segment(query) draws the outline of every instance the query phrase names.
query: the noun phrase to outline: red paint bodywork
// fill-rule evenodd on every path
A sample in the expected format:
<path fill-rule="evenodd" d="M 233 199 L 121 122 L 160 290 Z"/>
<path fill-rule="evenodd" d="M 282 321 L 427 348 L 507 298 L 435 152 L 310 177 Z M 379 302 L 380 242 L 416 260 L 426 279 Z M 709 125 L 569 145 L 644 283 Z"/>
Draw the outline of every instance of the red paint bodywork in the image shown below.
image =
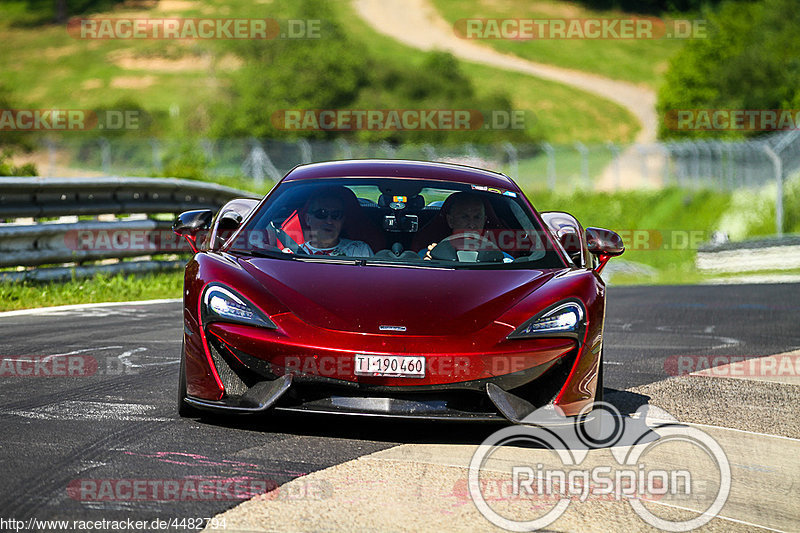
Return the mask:
<path fill-rule="evenodd" d="M 184 296 L 184 340 L 188 396 L 211 401 L 223 399 L 224 391 L 209 354 L 206 336 L 283 368 L 289 360 L 306 372 L 340 380 L 401 389 L 485 380 L 547 363 L 579 349 L 572 368 L 554 402 L 566 415 L 575 415 L 594 399 L 600 359 L 605 302 L 605 284 L 593 270 L 574 268 L 566 257 L 564 268 L 541 270 L 484 270 L 416 268 L 372 265 L 326 264 L 237 256 L 224 250 L 198 253 L 186 266 Z M 449 165 L 393 161 L 329 162 L 299 167 L 285 176 L 284 181 L 363 175 L 447 180 L 504 188 L 525 196 L 508 177 L 486 171 Z M 212 282 L 227 285 L 252 302 L 278 326 L 275 330 L 225 323 L 212 323 L 204 330 L 200 323 L 199 303 L 205 286 Z M 511 332 L 545 308 L 569 298 L 581 300 L 587 312 L 587 325 L 583 339 L 557 338 L 506 339 Z M 429 366 L 424 379 L 355 376 L 351 365 L 335 363 L 353 360 L 355 353 L 425 355 Z M 406 326 L 406 332 L 380 332 L 378 325 Z"/>

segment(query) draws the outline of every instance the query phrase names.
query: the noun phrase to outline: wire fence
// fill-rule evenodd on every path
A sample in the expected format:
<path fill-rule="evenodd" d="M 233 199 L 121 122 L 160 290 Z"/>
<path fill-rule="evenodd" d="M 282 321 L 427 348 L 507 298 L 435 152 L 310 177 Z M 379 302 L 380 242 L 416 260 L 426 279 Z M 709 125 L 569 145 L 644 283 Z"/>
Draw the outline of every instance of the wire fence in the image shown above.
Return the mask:
<path fill-rule="evenodd" d="M 37 152 L 38 172 L 44 176 L 164 176 L 186 167 L 195 168 L 212 177 L 248 177 L 258 183 L 277 180 L 297 164 L 340 159 L 389 158 L 452 162 L 502 171 L 513 177 L 521 187 L 530 190 L 609 190 L 676 186 L 693 189 L 704 188 L 723 190 L 757 189 L 783 182 L 800 170 L 800 131 L 778 132 L 755 140 L 737 142 L 691 141 L 628 145 L 613 144 L 587 145 L 578 142 L 571 145 L 531 144 L 468 144 L 453 146 L 422 144 L 357 143 L 340 139 L 333 141 L 305 140 L 290 141 L 257 139 L 180 140 L 113 138 L 76 139 L 64 138 L 46 140 Z M 780 235 L 782 227 L 783 187 L 776 187 L 776 228 Z"/>

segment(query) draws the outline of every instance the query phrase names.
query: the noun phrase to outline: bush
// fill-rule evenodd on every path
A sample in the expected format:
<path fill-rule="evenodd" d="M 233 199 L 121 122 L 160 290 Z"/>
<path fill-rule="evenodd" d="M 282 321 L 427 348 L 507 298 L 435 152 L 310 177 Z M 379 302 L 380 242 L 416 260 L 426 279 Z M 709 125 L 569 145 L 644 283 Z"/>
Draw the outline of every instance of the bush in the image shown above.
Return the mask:
<path fill-rule="evenodd" d="M 800 24 L 800 13 L 794 0 L 763 0 L 759 2 L 724 2 L 715 13 L 707 10 L 708 38 L 692 40 L 672 59 L 658 98 L 658 109 L 661 119 L 659 136 L 663 138 L 690 137 L 739 137 L 756 135 L 761 132 L 711 131 L 674 131 L 664 122 L 666 112 L 678 109 L 788 109 L 800 105 L 800 35 L 796 32 Z"/>
<path fill-rule="evenodd" d="M 666 13 L 697 11 L 708 5 L 717 3 L 721 0 L 578 0 L 579 3 L 596 10 L 609 10 L 613 9 L 623 11 L 629 13 L 638 13 L 656 15 Z"/>
<path fill-rule="evenodd" d="M 213 135 L 217 137 L 257 137 L 295 139 L 299 137 L 325 139 L 347 136 L 363 141 L 416 142 L 472 142 L 482 137 L 482 132 L 424 131 L 377 131 L 361 130 L 352 132 L 311 130 L 287 131 L 272 121 L 273 115 L 285 110 L 372 109 L 466 109 L 511 111 L 510 99 L 505 93 L 479 98 L 469 78 L 461 72 L 458 61 L 450 54 L 438 52 L 429 53 L 422 65 L 408 66 L 402 62 L 382 62 L 370 57 L 367 43 L 355 42 L 340 26 L 330 5 L 319 0 L 305 0 L 286 6 L 297 19 L 325 19 L 324 39 L 253 41 L 231 44 L 233 51 L 245 60 L 246 65 L 236 73 L 233 86 L 225 102 L 217 104 L 212 114 L 215 118 Z M 517 130 L 496 131 L 496 140 L 534 141 L 525 132 Z"/>
<path fill-rule="evenodd" d="M 0 155 L 0 176 L 37 176 L 38 174 L 35 164 L 29 163 L 19 166 L 13 165 L 10 160 L 12 154 L 11 150 L 7 149 Z"/>
<path fill-rule="evenodd" d="M 116 4 L 121 3 L 125 0 L 20 0 L 14 3 L 14 9 L 8 9 L 4 14 L 8 17 L 8 21 L 15 26 L 26 27 L 38 26 L 48 24 L 65 22 L 69 17 L 83 14 L 108 10 Z"/>

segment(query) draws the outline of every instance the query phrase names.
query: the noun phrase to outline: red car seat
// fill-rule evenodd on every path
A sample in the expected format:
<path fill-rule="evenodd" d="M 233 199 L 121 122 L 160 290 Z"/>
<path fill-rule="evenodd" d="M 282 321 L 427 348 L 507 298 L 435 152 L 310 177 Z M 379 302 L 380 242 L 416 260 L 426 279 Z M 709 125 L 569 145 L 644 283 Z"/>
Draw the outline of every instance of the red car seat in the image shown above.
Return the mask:
<path fill-rule="evenodd" d="M 315 195 L 333 196 L 341 199 L 344 207 L 345 219 L 340 237 L 355 240 L 360 240 L 366 242 L 374 253 L 386 247 L 386 238 L 383 231 L 371 220 L 364 213 L 355 194 L 349 189 L 345 187 L 330 187 L 318 192 L 315 191 Z M 309 201 L 301 208 L 293 212 L 284 222 L 281 227 L 296 243 L 301 244 L 307 241 L 309 229 L 304 221 L 309 205 Z"/>

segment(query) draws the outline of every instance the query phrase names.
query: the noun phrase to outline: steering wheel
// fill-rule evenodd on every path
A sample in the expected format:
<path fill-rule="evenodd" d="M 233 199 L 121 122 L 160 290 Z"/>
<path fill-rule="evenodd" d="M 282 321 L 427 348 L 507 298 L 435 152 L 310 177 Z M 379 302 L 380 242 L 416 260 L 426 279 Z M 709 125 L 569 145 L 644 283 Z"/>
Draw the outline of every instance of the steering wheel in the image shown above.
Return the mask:
<path fill-rule="evenodd" d="M 484 236 L 477 233 L 461 233 L 452 235 L 442 240 L 429 252 L 432 259 L 454 261 L 459 261 L 457 251 L 452 241 L 462 240 L 466 249 L 479 252 L 482 251 L 493 251 L 502 252 L 496 244 Z"/>

